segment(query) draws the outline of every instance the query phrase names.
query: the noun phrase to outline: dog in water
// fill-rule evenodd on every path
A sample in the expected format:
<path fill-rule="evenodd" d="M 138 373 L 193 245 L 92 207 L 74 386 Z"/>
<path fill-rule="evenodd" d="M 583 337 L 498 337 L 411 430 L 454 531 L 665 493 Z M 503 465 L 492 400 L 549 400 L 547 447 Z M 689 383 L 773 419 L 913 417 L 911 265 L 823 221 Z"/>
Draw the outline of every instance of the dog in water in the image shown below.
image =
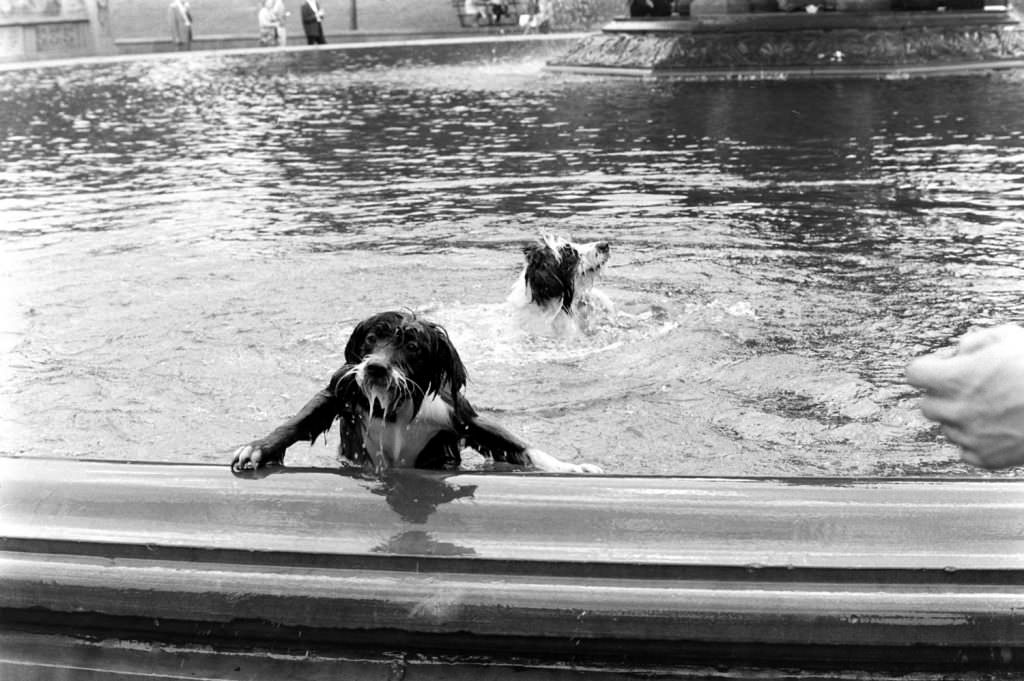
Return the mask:
<path fill-rule="evenodd" d="M 571 336 L 580 331 L 587 331 L 596 312 L 608 314 L 613 311 L 612 301 L 593 285 L 611 256 L 609 242 L 575 243 L 559 236 L 546 235 L 524 247 L 525 263 L 507 299 L 515 314 L 520 326 L 531 332 L 546 335 Z"/>
<path fill-rule="evenodd" d="M 392 311 L 375 314 L 357 325 L 345 346 L 345 365 L 335 372 L 327 386 L 318 393 L 294 416 L 266 436 L 236 449 L 232 463 L 233 470 L 253 469 L 283 461 L 287 447 L 300 440 L 313 441 L 337 419 L 340 427 L 339 455 L 378 474 L 391 468 L 455 469 L 461 462 L 461 449 L 465 445 L 494 460 L 543 471 L 565 473 L 600 473 L 596 465 L 567 463 L 531 446 L 499 425 L 478 415 L 463 393 L 468 374 L 444 327 L 408 312 Z"/>

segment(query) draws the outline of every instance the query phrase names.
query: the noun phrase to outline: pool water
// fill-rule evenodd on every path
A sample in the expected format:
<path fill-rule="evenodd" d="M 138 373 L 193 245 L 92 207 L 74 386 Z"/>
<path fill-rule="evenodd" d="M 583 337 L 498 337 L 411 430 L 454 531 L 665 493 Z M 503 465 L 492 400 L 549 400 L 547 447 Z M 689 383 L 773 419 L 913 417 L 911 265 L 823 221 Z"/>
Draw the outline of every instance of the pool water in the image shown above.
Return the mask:
<path fill-rule="evenodd" d="M 445 323 L 469 368 L 471 402 L 545 450 L 571 460 L 600 463 L 608 473 L 704 475 L 975 475 L 916 409 L 916 395 L 902 380 L 906 362 L 973 327 L 1023 319 L 1024 80 L 1007 76 L 888 81 L 678 83 L 550 74 L 542 68 L 557 42 L 490 44 L 236 54 L 199 53 L 153 59 L 0 71 L 0 454 L 227 463 L 235 446 L 262 434 L 299 409 L 341 363 L 347 331 L 370 312 L 404 307 Z M 537 338 L 518 331 L 503 303 L 521 264 L 521 247 L 544 231 L 612 242 L 612 260 L 599 285 L 618 307 L 589 334 L 572 339 Z M 290 464 L 334 466 L 334 438 L 289 451 Z"/>

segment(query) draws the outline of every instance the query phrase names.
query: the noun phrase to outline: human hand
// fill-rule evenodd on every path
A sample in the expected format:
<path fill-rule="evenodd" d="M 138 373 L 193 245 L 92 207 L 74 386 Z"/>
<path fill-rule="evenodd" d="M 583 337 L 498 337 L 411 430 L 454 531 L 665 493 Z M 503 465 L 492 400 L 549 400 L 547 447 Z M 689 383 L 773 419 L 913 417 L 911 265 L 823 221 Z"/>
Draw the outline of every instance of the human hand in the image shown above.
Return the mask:
<path fill-rule="evenodd" d="M 906 371 L 908 382 L 924 392 L 920 405 L 922 412 L 927 418 L 939 422 L 946 437 L 962 448 L 961 457 L 967 463 L 984 468 L 993 469 L 1024 465 L 1024 327 L 1011 324 L 965 334 L 952 354 L 941 351 L 917 359 L 909 364 Z"/>

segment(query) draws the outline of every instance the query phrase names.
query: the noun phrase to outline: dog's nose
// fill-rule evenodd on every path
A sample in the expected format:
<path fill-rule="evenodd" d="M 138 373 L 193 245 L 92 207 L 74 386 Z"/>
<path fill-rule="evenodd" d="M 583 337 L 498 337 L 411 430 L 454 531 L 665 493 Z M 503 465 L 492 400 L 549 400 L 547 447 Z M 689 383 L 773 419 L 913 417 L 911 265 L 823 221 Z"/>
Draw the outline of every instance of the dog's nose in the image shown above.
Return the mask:
<path fill-rule="evenodd" d="M 389 370 L 387 366 L 379 363 L 368 363 L 364 368 L 364 373 L 366 377 L 372 380 L 375 379 L 386 379 L 389 374 Z"/>
<path fill-rule="evenodd" d="M 599 253 L 606 254 L 610 252 L 610 246 L 609 242 L 603 241 L 597 243 L 596 248 Z"/>

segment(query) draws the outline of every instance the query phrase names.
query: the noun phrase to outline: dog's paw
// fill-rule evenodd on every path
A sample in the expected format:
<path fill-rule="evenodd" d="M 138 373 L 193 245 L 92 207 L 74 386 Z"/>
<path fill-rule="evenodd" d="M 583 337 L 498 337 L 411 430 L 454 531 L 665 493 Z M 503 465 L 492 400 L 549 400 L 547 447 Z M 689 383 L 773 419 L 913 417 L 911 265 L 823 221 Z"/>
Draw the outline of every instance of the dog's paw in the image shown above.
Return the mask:
<path fill-rule="evenodd" d="M 255 470 L 268 465 L 280 464 L 284 457 L 284 450 L 278 451 L 261 441 L 256 441 L 239 447 L 235 451 L 231 465 L 232 471 L 240 471 L 248 469 Z"/>
<path fill-rule="evenodd" d="M 586 463 L 580 464 L 561 462 L 562 464 L 557 472 L 583 474 L 603 474 L 604 472 L 600 466 Z"/>
<path fill-rule="evenodd" d="M 525 452 L 534 467 L 542 471 L 557 473 L 572 473 L 599 474 L 603 473 L 603 469 L 596 465 L 592 464 L 576 464 L 563 461 L 541 450 L 533 448 L 528 448 Z"/>
<path fill-rule="evenodd" d="M 603 474 L 604 472 L 602 468 L 598 465 L 585 463 L 581 464 L 577 464 L 565 462 L 560 462 L 561 465 L 557 468 L 555 472 L 581 474 Z"/>

